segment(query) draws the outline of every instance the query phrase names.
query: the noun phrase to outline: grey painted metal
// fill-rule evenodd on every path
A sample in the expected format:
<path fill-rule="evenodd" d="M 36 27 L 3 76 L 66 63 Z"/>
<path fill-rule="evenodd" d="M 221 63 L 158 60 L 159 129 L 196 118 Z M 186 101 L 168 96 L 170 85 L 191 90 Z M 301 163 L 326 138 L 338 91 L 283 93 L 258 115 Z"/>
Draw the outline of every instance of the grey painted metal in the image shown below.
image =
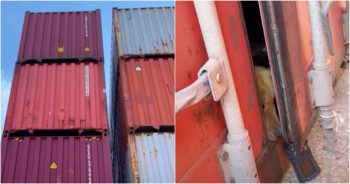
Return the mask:
<path fill-rule="evenodd" d="M 345 12 L 344 13 L 342 17 L 343 21 L 343 30 L 344 40 L 344 44 L 349 44 L 349 7 L 347 7 Z"/>
<path fill-rule="evenodd" d="M 321 12 L 322 21 L 323 31 L 325 35 L 327 47 L 330 54 L 331 55 L 333 56 L 334 54 L 334 49 L 333 44 L 332 37 L 329 20 L 328 18 L 328 14 L 329 10 L 333 3 L 333 1 L 327 1 L 323 4 L 322 9 L 322 14 Z"/>
<path fill-rule="evenodd" d="M 162 7 L 158 8 L 144 8 L 122 9 L 114 9 L 113 12 L 114 33 L 117 38 L 118 52 L 119 57 L 141 56 L 148 55 L 155 55 L 174 54 L 174 7 Z"/>
<path fill-rule="evenodd" d="M 314 60 L 312 69 L 309 73 L 310 78 L 313 79 L 311 85 L 312 88 L 317 89 L 311 91 L 314 100 L 317 107 L 319 108 L 320 112 L 321 123 L 323 130 L 324 135 L 328 142 L 332 144 L 336 142 L 336 134 L 335 130 L 336 120 L 336 116 L 333 110 L 333 93 L 332 82 L 328 64 L 323 46 L 324 41 L 323 38 L 322 29 L 321 10 L 320 3 L 316 1 L 308 1 L 309 9 L 310 21 L 311 29 Z"/>
<path fill-rule="evenodd" d="M 185 88 L 180 90 L 181 91 L 176 92 L 175 109 L 175 113 L 176 113 L 185 108 L 193 105 L 199 102 L 207 96 L 211 91 L 214 101 L 219 101 L 224 94 L 227 89 L 227 83 L 226 74 L 224 69 L 223 62 L 218 61 L 215 59 L 209 59 L 201 68 L 198 73 L 198 79 L 190 85 Z"/>
<path fill-rule="evenodd" d="M 199 76 L 197 80 L 195 81 L 190 85 L 183 89 L 182 89 L 175 94 L 175 113 L 176 113 L 187 107 L 189 107 L 195 104 L 196 104 L 205 98 L 211 91 L 207 73 L 202 74 L 204 75 Z"/>
<path fill-rule="evenodd" d="M 137 156 L 140 178 L 140 183 L 152 183 L 156 182 L 167 183 L 171 183 L 175 182 L 175 163 L 174 159 L 175 153 L 175 138 L 174 133 L 146 133 L 141 134 L 137 134 L 135 137 Z"/>
<path fill-rule="evenodd" d="M 219 101 L 226 91 L 227 89 L 227 80 L 225 71 L 223 61 L 219 61 L 211 58 L 203 65 L 199 71 L 198 76 L 200 76 L 204 74 L 202 73 L 207 73 L 211 91 L 214 101 Z"/>

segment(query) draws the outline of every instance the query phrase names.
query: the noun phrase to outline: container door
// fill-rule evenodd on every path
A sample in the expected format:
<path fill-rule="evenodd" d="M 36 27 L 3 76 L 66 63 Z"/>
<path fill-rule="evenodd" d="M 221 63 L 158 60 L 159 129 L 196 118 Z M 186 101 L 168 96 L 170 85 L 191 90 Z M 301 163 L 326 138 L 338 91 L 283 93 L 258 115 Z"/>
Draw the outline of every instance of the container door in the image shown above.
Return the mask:
<path fill-rule="evenodd" d="M 219 103 L 214 102 L 211 95 L 197 104 L 181 111 L 176 114 L 176 182 L 225 182 L 216 155 L 219 148 L 226 139 L 227 132 L 224 117 Z M 270 159 L 260 159 L 261 154 L 268 141 L 264 130 L 264 126 L 256 87 L 248 41 L 240 2 L 215 2 L 223 35 L 227 53 L 230 61 L 230 65 L 238 96 L 241 110 L 245 126 L 249 133 L 255 158 L 259 158 L 262 163 Z M 189 85 L 197 79 L 197 73 L 201 67 L 208 59 L 200 28 L 194 7 L 193 2 L 176 2 L 176 92 Z M 265 175 L 259 171 L 259 175 Z"/>

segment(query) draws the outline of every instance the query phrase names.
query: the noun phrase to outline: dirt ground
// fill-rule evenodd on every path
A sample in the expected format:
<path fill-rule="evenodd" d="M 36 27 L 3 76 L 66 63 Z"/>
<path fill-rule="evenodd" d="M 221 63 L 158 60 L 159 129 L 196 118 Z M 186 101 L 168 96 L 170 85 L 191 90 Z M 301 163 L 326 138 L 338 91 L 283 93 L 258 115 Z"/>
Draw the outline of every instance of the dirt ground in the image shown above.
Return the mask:
<path fill-rule="evenodd" d="M 347 65 L 345 70 L 338 80 L 334 89 L 335 96 L 334 103 L 335 112 L 336 112 L 338 116 L 337 137 L 337 143 L 331 147 L 323 137 L 322 132 L 320 125 L 319 118 L 315 123 L 308 137 L 309 142 L 309 146 L 315 158 L 321 169 L 321 173 L 315 178 L 309 182 L 314 183 L 349 183 L 349 65 Z M 281 182 L 287 183 L 290 182 L 299 182 L 291 165 Z"/>

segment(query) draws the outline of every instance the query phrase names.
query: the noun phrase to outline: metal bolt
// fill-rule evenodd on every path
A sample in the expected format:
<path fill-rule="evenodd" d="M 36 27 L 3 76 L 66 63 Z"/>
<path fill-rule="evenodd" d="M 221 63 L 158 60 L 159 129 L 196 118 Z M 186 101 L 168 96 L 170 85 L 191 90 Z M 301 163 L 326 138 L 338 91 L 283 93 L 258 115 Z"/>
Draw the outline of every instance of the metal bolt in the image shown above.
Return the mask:
<path fill-rule="evenodd" d="M 221 81 L 221 77 L 220 73 L 217 73 L 216 78 L 216 80 L 219 84 Z"/>
<path fill-rule="evenodd" d="M 229 156 L 227 152 L 225 151 L 224 151 L 221 156 L 221 160 L 223 161 L 227 161 Z"/>

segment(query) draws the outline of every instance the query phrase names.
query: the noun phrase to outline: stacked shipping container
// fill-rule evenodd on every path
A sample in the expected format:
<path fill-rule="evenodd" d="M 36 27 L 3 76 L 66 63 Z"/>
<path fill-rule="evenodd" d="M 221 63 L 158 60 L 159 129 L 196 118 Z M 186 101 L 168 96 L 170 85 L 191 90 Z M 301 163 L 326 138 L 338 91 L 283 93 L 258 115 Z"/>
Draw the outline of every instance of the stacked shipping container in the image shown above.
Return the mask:
<path fill-rule="evenodd" d="M 107 117 L 106 101 L 104 79 L 102 40 L 100 17 L 100 10 L 95 11 L 71 12 L 36 13 L 26 12 L 19 51 L 12 86 L 1 147 L 2 182 L 112 182 L 111 161 Z"/>
<path fill-rule="evenodd" d="M 113 34 L 112 39 L 113 43 L 112 58 L 112 87 L 111 124 L 113 140 L 112 146 L 113 170 L 115 181 L 122 182 L 174 182 L 174 80 L 174 7 L 164 7 L 162 8 L 122 9 L 113 9 Z"/>

